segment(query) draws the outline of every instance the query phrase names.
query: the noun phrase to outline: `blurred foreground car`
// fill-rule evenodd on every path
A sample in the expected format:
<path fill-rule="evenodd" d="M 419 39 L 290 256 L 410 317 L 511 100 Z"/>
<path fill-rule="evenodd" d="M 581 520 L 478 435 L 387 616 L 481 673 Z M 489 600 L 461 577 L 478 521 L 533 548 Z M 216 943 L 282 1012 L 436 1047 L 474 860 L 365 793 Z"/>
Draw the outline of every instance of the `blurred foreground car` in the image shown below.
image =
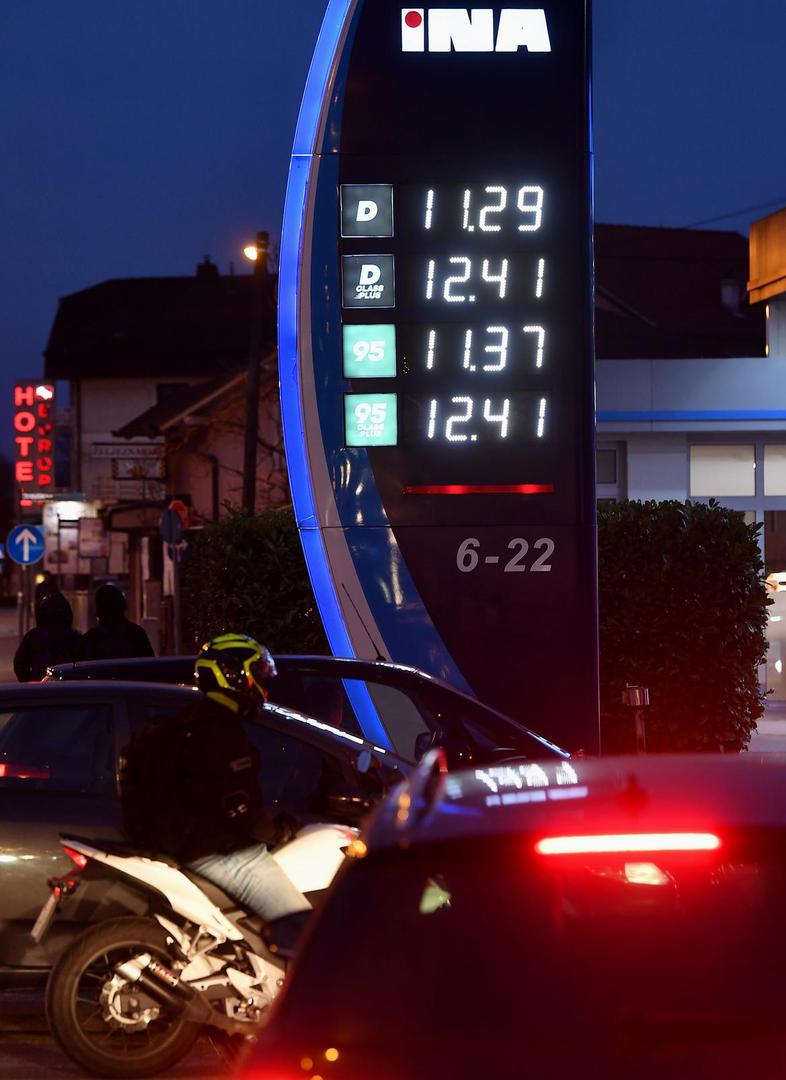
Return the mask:
<path fill-rule="evenodd" d="M 275 657 L 279 675 L 270 683 L 270 700 L 315 717 L 333 726 L 362 735 L 356 707 L 368 701 L 382 719 L 394 751 L 411 761 L 419 760 L 430 746 L 442 746 L 452 768 L 471 762 L 480 763 L 511 756 L 568 758 L 569 754 L 518 722 L 480 702 L 443 681 L 411 667 L 380 661 L 368 661 L 321 656 L 284 655 Z M 49 669 L 48 680 L 114 679 L 155 681 L 192 685 L 195 657 L 162 657 L 156 658 L 93 661 L 59 665 Z"/>
<path fill-rule="evenodd" d="M 444 775 L 431 759 L 379 808 L 363 841 L 357 841 L 324 906 L 307 930 L 301 952 L 243 1079 L 282 1080 L 319 1076 L 328 1080 L 460 1080 L 513 1077 L 691 1078 L 780 1077 L 786 1070 L 786 757 L 708 755 L 508 764 Z M 285 919 L 268 932 L 286 953 Z"/>
<path fill-rule="evenodd" d="M 118 778 L 122 751 L 136 731 L 178 715 L 190 706 L 199 692 L 191 688 L 155 684 L 92 681 L 0 687 L 0 983 L 28 981 L 35 972 L 46 972 L 70 939 L 90 922 L 124 914 L 140 914 L 138 900 L 119 884 L 108 894 L 87 887 L 41 945 L 34 945 L 28 933 L 48 893 L 47 878 L 67 874 L 73 868 L 59 841 L 59 832 L 112 840 L 122 836 Z M 261 754 L 260 781 L 269 812 L 286 814 L 301 822 L 326 821 L 354 825 L 411 767 L 410 763 L 350 733 L 335 729 L 310 717 L 273 705 L 266 705 L 258 719 L 247 721 L 247 733 Z"/>

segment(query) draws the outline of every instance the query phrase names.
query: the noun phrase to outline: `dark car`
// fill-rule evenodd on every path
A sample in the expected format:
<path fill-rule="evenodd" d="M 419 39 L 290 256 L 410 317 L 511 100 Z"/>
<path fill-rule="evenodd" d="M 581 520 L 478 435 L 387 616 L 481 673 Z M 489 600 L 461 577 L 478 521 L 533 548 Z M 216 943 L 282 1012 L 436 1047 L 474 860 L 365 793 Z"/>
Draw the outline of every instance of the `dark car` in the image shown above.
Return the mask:
<path fill-rule="evenodd" d="M 60 918 L 43 946 L 34 946 L 28 933 L 47 894 L 47 878 L 67 873 L 72 867 L 58 840 L 60 831 L 112 839 L 121 836 L 118 776 L 122 750 L 136 731 L 183 713 L 199 694 L 193 688 L 117 681 L 9 686 L 0 690 L 0 981 L 48 968 L 73 934 L 96 916 L 98 898 L 86 890 L 78 905 Z M 249 721 L 247 730 L 261 754 L 261 786 L 268 807 L 273 814 L 282 812 L 300 821 L 319 819 L 353 824 L 377 802 L 384 792 L 412 768 L 409 762 L 354 735 L 277 705 L 266 705 L 258 720 Z M 102 917 L 124 912 L 126 898 L 120 889 L 102 908 Z"/>
<path fill-rule="evenodd" d="M 510 764 L 448 774 L 427 767 L 383 802 L 306 934 L 299 957 L 245 1075 L 250 1080 L 318 1075 L 333 1080 L 477 1080 L 481 1077 L 596 1077 L 643 1080 L 782 1076 L 786 1070 L 786 934 L 786 756 L 704 755 Z"/>
<path fill-rule="evenodd" d="M 568 758 L 567 752 L 512 719 L 442 681 L 412 667 L 381 661 L 369 661 L 321 656 L 282 655 L 275 658 L 279 674 L 270 684 L 271 700 L 357 734 L 378 727 L 375 739 L 410 760 L 419 760 L 431 746 L 444 748 L 451 768 L 472 762 L 489 762 L 507 756 Z M 59 665 L 50 669 L 48 679 L 59 680 L 123 678 L 189 684 L 193 682 L 194 657 L 163 657 L 154 659 L 134 659 L 95 661 Z"/>

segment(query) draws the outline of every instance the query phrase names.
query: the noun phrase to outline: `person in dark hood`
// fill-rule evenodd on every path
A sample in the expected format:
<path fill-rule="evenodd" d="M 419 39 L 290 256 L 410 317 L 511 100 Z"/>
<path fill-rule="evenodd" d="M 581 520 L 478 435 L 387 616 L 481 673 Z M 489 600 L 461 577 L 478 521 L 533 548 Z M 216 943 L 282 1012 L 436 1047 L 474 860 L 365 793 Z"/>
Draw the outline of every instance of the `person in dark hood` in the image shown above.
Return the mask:
<path fill-rule="evenodd" d="M 14 657 L 14 670 L 19 682 L 38 681 L 43 679 L 49 666 L 57 664 L 73 662 L 80 659 L 81 634 L 72 628 L 73 616 L 70 604 L 62 593 L 55 591 L 44 595 L 36 607 L 36 627 L 27 631 Z"/>
<path fill-rule="evenodd" d="M 126 616 L 126 602 L 122 592 L 115 585 L 103 584 L 97 590 L 95 596 L 95 607 L 98 625 L 84 633 L 81 644 L 81 659 L 89 660 L 142 657 L 153 657 L 155 654 L 145 630 L 140 626 L 130 621 Z"/>

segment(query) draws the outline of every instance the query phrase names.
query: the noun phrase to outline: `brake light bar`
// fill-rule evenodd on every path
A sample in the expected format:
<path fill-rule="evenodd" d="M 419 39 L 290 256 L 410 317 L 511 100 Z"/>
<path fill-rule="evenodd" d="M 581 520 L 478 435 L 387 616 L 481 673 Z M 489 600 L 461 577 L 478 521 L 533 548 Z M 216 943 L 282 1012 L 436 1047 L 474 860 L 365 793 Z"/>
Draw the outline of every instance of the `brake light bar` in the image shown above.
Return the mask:
<path fill-rule="evenodd" d="M 32 766 L 22 765 L 5 762 L 0 762 L 0 778 L 27 779 L 41 779 L 45 780 L 50 779 L 50 772 L 48 767 Z"/>
<path fill-rule="evenodd" d="M 86 867 L 89 859 L 82 853 L 77 851 L 65 844 L 62 844 L 63 849 L 80 872 Z"/>
<path fill-rule="evenodd" d="M 534 846 L 538 853 L 544 855 L 644 852 L 697 851 L 712 851 L 720 848 L 721 840 L 717 835 L 706 832 L 681 832 L 677 833 L 644 833 L 567 836 L 543 838 Z"/>

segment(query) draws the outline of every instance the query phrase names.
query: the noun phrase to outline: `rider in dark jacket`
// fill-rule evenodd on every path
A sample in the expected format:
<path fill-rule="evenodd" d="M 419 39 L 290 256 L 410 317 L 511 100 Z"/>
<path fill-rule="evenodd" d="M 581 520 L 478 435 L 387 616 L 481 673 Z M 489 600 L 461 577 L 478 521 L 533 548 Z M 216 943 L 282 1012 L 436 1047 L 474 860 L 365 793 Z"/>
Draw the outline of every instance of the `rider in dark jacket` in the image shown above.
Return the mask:
<path fill-rule="evenodd" d="M 311 907 L 267 849 L 279 839 L 280 825 L 266 813 L 258 776 L 261 759 L 247 732 L 247 723 L 256 716 L 266 696 L 265 682 L 277 673 L 270 651 L 244 634 L 223 634 L 204 645 L 197 656 L 194 675 L 201 694 L 183 716 L 163 720 L 154 728 L 137 736 L 126 750 L 121 785 L 125 831 L 140 850 L 159 850 L 196 870 L 267 921 Z"/>
<path fill-rule="evenodd" d="M 70 604 L 62 593 L 55 591 L 43 596 L 36 608 L 36 627 L 27 631 L 14 657 L 14 670 L 19 682 L 39 681 L 44 678 L 48 666 L 63 663 L 68 663 L 80 659 L 80 633 L 72 628 L 73 616 Z"/>

